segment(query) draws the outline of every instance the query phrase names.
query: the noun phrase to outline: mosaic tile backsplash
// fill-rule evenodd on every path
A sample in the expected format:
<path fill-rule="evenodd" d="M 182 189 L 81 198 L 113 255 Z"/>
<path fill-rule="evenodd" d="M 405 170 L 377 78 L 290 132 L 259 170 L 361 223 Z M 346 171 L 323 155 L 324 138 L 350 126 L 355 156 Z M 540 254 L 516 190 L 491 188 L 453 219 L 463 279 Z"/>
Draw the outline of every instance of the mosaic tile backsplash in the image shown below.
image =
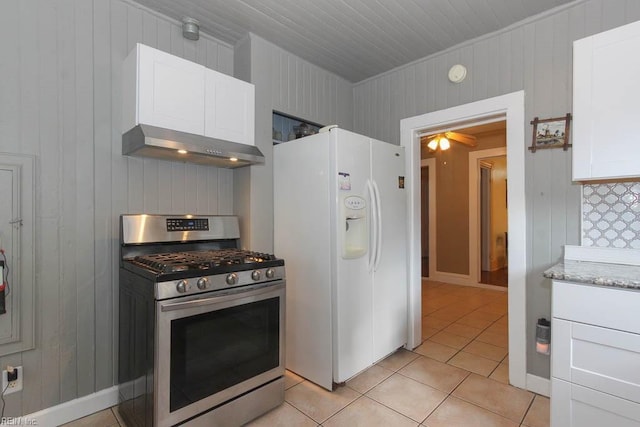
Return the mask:
<path fill-rule="evenodd" d="M 612 184 L 583 185 L 583 191 L 582 246 L 589 246 L 640 249 L 640 183 L 610 183 Z"/>

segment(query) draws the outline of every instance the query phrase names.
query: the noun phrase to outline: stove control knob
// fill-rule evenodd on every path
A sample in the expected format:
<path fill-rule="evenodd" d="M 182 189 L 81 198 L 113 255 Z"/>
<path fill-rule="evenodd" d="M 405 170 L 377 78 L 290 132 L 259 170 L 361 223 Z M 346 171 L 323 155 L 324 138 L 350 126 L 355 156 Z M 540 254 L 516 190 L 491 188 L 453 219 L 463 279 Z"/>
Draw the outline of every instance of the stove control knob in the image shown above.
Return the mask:
<path fill-rule="evenodd" d="M 252 279 L 255 281 L 257 281 L 261 279 L 261 272 L 258 270 L 254 270 L 251 275 Z"/>
<path fill-rule="evenodd" d="M 275 275 L 275 270 L 272 268 L 268 268 L 265 273 L 266 277 L 270 279 L 272 279 Z"/>
<path fill-rule="evenodd" d="M 238 278 L 237 274 L 233 273 L 230 274 L 226 276 L 226 282 L 228 285 L 232 285 L 237 284 L 238 280 Z"/>
<path fill-rule="evenodd" d="M 176 286 L 176 290 L 180 293 L 186 293 L 187 291 L 187 282 L 184 280 L 179 280 Z"/>
<path fill-rule="evenodd" d="M 200 290 L 204 290 L 209 287 L 209 279 L 207 278 L 200 278 L 197 282 L 197 286 Z"/>

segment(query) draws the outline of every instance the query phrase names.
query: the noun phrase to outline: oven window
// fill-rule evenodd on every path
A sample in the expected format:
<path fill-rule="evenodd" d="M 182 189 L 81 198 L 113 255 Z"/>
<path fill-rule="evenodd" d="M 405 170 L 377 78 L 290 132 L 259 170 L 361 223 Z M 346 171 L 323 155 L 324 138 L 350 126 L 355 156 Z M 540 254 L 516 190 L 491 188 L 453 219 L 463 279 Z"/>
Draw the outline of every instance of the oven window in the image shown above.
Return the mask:
<path fill-rule="evenodd" d="M 279 297 L 267 299 L 171 321 L 170 411 L 172 412 L 248 379 L 279 366 Z"/>

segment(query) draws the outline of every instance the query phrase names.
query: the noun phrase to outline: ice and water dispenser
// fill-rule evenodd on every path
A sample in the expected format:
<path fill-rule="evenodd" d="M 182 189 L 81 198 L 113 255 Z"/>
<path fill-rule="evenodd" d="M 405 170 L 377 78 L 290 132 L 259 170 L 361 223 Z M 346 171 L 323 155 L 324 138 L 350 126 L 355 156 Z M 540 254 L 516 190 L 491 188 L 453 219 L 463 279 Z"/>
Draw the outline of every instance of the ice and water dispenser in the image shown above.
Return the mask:
<path fill-rule="evenodd" d="M 342 258 L 347 259 L 358 258 L 366 254 L 368 249 L 368 238 L 369 232 L 366 200 L 360 196 L 350 195 L 342 198 L 342 202 L 341 217 L 343 221 L 343 227 Z"/>

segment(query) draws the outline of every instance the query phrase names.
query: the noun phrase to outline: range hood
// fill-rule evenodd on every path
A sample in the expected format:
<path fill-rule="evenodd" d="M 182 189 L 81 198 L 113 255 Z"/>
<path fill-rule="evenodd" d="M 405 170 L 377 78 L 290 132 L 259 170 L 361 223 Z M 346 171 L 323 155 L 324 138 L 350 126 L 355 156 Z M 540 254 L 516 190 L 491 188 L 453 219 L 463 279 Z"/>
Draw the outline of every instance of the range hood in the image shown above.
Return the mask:
<path fill-rule="evenodd" d="M 163 160 L 178 161 L 214 166 L 224 168 L 233 168 L 264 163 L 264 156 L 257 147 L 188 133 L 141 124 L 139 124 L 122 135 L 122 155 L 128 155 L 155 158 Z"/>

